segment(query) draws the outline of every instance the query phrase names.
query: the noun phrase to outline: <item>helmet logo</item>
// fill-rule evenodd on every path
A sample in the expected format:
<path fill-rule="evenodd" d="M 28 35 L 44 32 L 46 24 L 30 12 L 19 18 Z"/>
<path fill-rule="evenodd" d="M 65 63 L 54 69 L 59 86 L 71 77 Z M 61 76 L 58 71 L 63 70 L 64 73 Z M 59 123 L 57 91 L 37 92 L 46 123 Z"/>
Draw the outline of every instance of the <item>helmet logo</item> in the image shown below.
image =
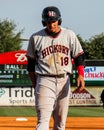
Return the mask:
<path fill-rule="evenodd" d="M 55 17 L 56 15 L 57 14 L 53 11 L 49 11 L 48 14 L 49 17 Z"/>

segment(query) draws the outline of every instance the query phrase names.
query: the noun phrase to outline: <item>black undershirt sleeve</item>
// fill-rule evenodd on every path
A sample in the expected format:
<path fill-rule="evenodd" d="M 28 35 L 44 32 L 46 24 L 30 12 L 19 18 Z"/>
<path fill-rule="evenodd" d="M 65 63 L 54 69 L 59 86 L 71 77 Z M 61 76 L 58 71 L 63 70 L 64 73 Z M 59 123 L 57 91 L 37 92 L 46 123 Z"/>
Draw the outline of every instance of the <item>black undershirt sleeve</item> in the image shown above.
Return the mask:
<path fill-rule="evenodd" d="M 81 65 L 85 66 L 84 59 L 84 54 L 80 55 L 78 57 L 74 58 L 75 65 L 76 67 L 80 65 Z"/>
<path fill-rule="evenodd" d="M 35 60 L 30 58 L 27 58 L 28 64 L 27 63 L 27 68 L 28 72 L 35 72 Z"/>

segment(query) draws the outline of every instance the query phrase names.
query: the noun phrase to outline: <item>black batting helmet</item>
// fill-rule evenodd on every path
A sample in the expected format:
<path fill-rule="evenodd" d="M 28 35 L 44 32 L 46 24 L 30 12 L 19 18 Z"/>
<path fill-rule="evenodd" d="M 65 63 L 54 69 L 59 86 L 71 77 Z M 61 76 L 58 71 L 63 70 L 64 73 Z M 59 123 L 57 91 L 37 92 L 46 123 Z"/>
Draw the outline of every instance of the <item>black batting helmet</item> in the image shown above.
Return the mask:
<path fill-rule="evenodd" d="M 46 26 L 46 22 L 54 21 L 58 20 L 58 24 L 61 25 L 62 19 L 61 18 L 61 14 L 58 8 L 54 6 L 49 6 L 45 8 L 44 7 L 42 14 L 42 22 L 43 26 Z"/>

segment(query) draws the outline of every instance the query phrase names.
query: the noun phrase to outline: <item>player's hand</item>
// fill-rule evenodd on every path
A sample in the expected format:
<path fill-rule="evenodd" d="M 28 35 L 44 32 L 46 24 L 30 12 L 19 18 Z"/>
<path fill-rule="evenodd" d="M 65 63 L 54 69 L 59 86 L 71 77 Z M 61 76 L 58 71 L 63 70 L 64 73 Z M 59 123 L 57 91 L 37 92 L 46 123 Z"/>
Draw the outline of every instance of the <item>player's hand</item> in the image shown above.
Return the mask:
<path fill-rule="evenodd" d="M 77 83 L 78 91 L 80 92 L 84 89 L 85 85 L 84 78 L 83 76 L 79 75 L 77 79 Z"/>

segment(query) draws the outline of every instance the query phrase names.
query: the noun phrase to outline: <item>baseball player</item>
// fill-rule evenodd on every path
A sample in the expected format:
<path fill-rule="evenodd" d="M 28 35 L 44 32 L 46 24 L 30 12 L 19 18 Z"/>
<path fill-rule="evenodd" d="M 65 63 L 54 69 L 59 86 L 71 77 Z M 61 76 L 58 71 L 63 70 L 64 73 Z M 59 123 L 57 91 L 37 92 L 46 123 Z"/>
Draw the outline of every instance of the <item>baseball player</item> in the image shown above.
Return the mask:
<path fill-rule="evenodd" d="M 28 46 L 27 52 L 28 64 L 27 69 L 29 73 L 32 83 L 35 89 L 35 102 L 37 113 L 38 120 L 37 123 L 36 130 L 49 130 L 49 121 L 51 116 L 53 116 L 54 123 L 53 130 L 65 130 L 65 127 L 68 110 L 69 101 L 70 87 L 70 75 L 72 72 L 72 65 L 71 58 L 73 58 L 77 69 L 78 71 L 78 76 L 77 80 L 78 90 L 81 91 L 83 90 L 85 85 L 84 80 L 84 53 L 82 48 L 74 32 L 68 29 L 63 28 L 60 26 L 62 22 L 61 14 L 58 8 L 53 6 L 51 6 L 43 9 L 42 16 L 42 23 L 44 27 L 43 29 L 31 35 Z M 72 57 L 71 56 L 72 53 Z"/>

